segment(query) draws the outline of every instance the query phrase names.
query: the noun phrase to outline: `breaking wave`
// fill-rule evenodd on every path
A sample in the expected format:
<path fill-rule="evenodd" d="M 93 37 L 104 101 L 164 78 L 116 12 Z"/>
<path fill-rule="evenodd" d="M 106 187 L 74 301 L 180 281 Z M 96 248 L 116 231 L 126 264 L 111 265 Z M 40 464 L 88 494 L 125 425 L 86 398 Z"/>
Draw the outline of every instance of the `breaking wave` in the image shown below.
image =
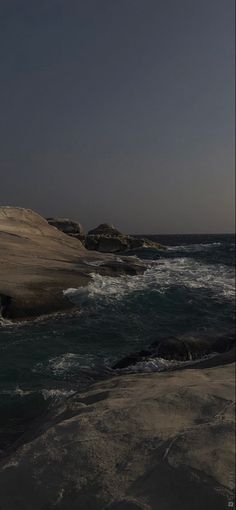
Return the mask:
<path fill-rule="evenodd" d="M 151 357 L 147 359 L 140 361 L 132 365 L 132 364 L 125 368 L 121 369 L 116 369 L 116 371 L 124 373 L 125 372 L 133 372 L 131 373 L 142 372 L 148 373 L 153 372 L 160 372 L 177 369 L 178 368 L 183 368 L 187 366 L 193 366 L 201 361 L 213 358 L 216 356 L 216 353 L 212 353 L 201 358 L 195 360 L 179 361 L 173 360 L 169 360 L 159 357 Z"/>
<path fill-rule="evenodd" d="M 89 301 L 100 300 L 111 301 L 120 300 L 130 294 L 149 291 L 163 294 L 169 289 L 179 287 L 190 289 L 205 289 L 214 292 L 215 296 L 222 296 L 229 299 L 234 299 L 235 291 L 235 279 L 234 270 L 230 267 L 219 265 L 214 266 L 201 263 L 193 259 L 182 257 L 183 258 L 165 259 L 161 259 L 157 261 L 152 261 L 146 271 L 143 275 L 114 277 L 104 276 L 93 273 L 91 274 L 92 280 L 87 287 L 79 288 L 70 288 L 64 291 L 64 294 L 77 304 L 84 304 Z"/>

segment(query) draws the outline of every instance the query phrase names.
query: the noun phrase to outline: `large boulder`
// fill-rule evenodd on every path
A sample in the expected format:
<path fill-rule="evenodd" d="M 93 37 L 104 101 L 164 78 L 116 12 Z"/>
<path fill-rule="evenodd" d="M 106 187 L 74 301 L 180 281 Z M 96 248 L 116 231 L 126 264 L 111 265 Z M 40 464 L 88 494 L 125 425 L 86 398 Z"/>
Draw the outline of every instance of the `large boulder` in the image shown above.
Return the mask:
<path fill-rule="evenodd" d="M 83 235 L 83 229 L 82 225 L 78 222 L 73 221 L 67 218 L 47 218 L 48 223 L 52 226 L 63 232 L 68 235 L 74 236 Z"/>
<path fill-rule="evenodd" d="M 90 235 L 92 236 L 87 236 L 85 240 L 85 247 L 89 250 L 96 250 L 102 252 L 113 253 L 123 251 L 129 248 L 129 246 L 127 240 L 125 236 L 100 236 Z"/>
<path fill-rule="evenodd" d="M 113 236 L 111 237 L 118 236 L 122 236 L 122 233 L 112 224 L 105 223 L 101 224 L 94 229 L 90 230 L 88 233 L 88 235 L 92 235 L 109 236 Z"/>

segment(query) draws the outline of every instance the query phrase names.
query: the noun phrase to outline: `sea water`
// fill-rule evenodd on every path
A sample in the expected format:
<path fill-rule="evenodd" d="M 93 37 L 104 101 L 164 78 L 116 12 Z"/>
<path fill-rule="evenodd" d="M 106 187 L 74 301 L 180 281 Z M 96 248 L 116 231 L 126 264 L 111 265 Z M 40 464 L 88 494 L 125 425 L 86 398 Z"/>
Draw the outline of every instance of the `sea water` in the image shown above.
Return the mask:
<path fill-rule="evenodd" d="M 75 288 L 65 289 L 65 293 L 79 308 L 74 314 L 58 316 L 25 324 L 12 324 L 1 320 L 0 331 L 0 449 L 4 450 L 36 423 L 47 410 L 102 377 L 113 374 L 112 365 L 126 355 L 146 347 L 159 338 L 180 335 L 207 335 L 214 337 L 215 333 L 224 335 L 231 334 L 234 327 L 234 309 L 235 287 L 234 262 L 235 262 L 234 235 L 208 235 L 201 236 L 148 236 L 153 240 L 160 242 L 169 247 L 167 251 L 158 251 L 151 249 L 140 249 L 133 254 L 147 263 L 147 270 L 143 275 L 114 277 L 102 277 L 96 273 L 96 263 L 91 269 L 91 282 L 87 288 Z M 142 371 L 166 370 L 176 364 L 174 359 L 168 362 L 161 359 L 152 360 L 127 370 Z"/>

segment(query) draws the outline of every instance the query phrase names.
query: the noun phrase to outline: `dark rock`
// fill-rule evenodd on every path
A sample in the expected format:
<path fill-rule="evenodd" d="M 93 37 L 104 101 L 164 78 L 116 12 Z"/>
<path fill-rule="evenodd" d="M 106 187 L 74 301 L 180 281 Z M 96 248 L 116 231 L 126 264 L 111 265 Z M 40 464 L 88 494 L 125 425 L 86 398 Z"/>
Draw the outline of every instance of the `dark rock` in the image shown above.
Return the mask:
<path fill-rule="evenodd" d="M 116 363 L 113 367 L 115 369 L 122 369 L 153 358 L 162 358 L 168 360 L 180 361 L 197 360 L 202 358 L 207 355 L 214 353 L 222 353 L 227 352 L 232 349 L 235 343 L 235 335 L 220 335 L 217 337 L 206 336 L 198 337 L 175 337 L 158 339 L 147 349 L 127 356 Z"/>
<path fill-rule="evenodd" d="M 123 234 L 114 226 L 114 225 L 106 223 L 104 223 L 93 229 L 88 232 L 88 235 L 92 235 L 113 236 L 119 236 Z"/>
<path fill-rule="evenodd" d="M 118 252 L 123 251 L 128 248 L 128 243 L 126 238 L 124 237 L 109 237 L 101 236 L 101 237 L 98 244 L 98 250 L 102 252 Z"/>
<path fill-rule="evenodd" d="M 4 294 L 0 294 L 0 318 L 1 316 L 4 318 L 9 318 L 10 316 L 10 307 L 12 302 L 12 298 L 9 296 Z"/>
<path fill-rule="evenodd" d="M 73 221 L 67 218 L 47 218 L 48 223 L 52 226 L 63 232 L 68 235 L 75 236 L 80 235 L 78 236 L 83 235 L 83 229 L 80 223 L 78 222 Z"/>
<path fill-rule="evenodd" d="M 113 225 L 107 224 L 101 224 L 96 228 L 89 231 L 85 239 L 84 243 L 85 247 L 89 250 L 94 250 L 106 253 L 111 253 L 129 251 L 145 248 L 151 248 L 157 250 L 166 248 L 158 243 L 156 243 L 147 239 L 123 234 L 116 229 Z"/>

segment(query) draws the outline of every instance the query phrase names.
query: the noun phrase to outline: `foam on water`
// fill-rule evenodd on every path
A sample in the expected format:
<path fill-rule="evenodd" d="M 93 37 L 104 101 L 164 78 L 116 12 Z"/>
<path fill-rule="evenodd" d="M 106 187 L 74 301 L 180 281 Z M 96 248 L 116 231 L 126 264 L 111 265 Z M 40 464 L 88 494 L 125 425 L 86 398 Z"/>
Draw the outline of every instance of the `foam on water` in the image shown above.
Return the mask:
<path fill-rule="evenodd" d="M 198 252 L 207 251 L 213 249 L 214 249 L 218 246 L 220 246 L 223 244 L 220 242 L 215 242 L 213 243 L 199 243 L 188 245 L 182 245 L 172 246 L 168 247 L 168 251 L 181 252 L 187 252 L 189 253 L 194 252 Z"/>
<path fill-rule="evenodd" d="M 52 374 L 59 377 L 68 374 L 73 374 L 73 373 L 77 374 L 79 370 L 83 369 L 84 370 L 93 368 L 93 357 L 88 354 L 83 356 L 79 354 L 67 352 L 59 356 L 49 359 L 46 365 L 43 363 L 38 363 L 32 370 L 33 373 L 42 372 L 48 374 Z"/>
<path fill-rule="evenodd" d="M 235 291 L 235 276 L 232 268 L 222 265 L 206 265 L 191 258 L 181 257 L 183 258 L 161 259 L 150 263 L 148 268 L 143 275 L 114 277 L 104 276 L 95 273 L 91 274 L 92 280 L 87 287 L 77 289 L 71 288 L 64 291 L 64 294 L 68 296 L 73 302 L 78 303 L 85 302 L 89 300 L 120 300 L 126 295 L 137 292 L 143 292 L 148 290 L 161 293 L 165 293 L 168 288 L 175 287 L 182 287 L 196 289 L 206 289 L 215 293 L 216 296 L 222 296 L 229 299 L 234 299 Z"/>
<path fill-rule="evenodd" d="M 75 394 L 75 391 L 73 390 L 61 390 L 56 388 L 54 389 L 47 389 L 41 390 L 41 394 L 43 395 L 44 400 L 52 399 L 56 400 L 69 397 Z"/>
<path fill-rule="evenodd" d="M 163 358 L 157 357 L 151 357 L 147 359 L 140 361 L 133 365 L 131 365 L 123 369 L 115 370 L 121 372 L 130 372 L 134 373 L 139 372 L 145 373 L 156 372 L 160 372 L 169 370 L 173 370 L 179 368 L 183 368 L 186 366 L 193 366 L 201 361 L 214 358 L 216 355 L 216 353 L 212 353 L 212 354 L 204 356 L 202 358 L 194 360 L 181 361 L 171 360 L 167 360 Z"/>
<path fill-rule="evenodd" d="M 25 398 L 23 397 L 33 394 L 31 393 L 35 393 L 31 390 L 24 390 L 18 386 L 15 387 L 17 388 L 11 389 L 6 390 L 8 389 L 1 390 L 1 395 L 7 395 L 11 397 L 16 397 Z"/>

